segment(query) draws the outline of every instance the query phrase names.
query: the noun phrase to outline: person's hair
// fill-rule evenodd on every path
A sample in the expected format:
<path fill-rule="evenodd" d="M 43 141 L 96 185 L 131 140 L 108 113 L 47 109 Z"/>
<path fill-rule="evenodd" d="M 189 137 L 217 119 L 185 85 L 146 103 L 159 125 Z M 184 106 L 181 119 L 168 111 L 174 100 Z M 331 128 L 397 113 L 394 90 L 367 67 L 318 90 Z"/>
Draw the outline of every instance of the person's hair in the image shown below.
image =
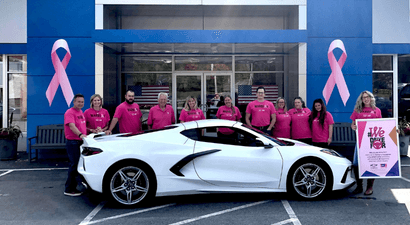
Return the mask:
<path fill-rule="evenodd" d="M 158 99 L 159 99 L 161 95 L 165 95 L 168 100 L 168 94 L 164 92 L 160 92 L 158 95 Z"/>
<path fill-rule="evenodd" d="M 131 92 L 135 94 L 135 91 L 131 89 L 128 89 L 125 94 L 126 96 L 128 92 Z"/>
<path fill-rule="evenodd" d="M 279 109 L 278 104 L 279 104 L 279 100 L 284 100 L 284 105 L 285 103 L 284 108 L 284 112 L 287 112 L 286 100 L 282 97 L 278 97 L 276 103 L 275 107 L 277 111 Z"/>
<path fill-rule="evenodd" d="M 315 99 L 313 103 L 312 109 L 311 112 L 312 112 L 309 116 L 309 125 L 312 130 L 312 125 L 313 121 L 317 116 L 319 112 L 316 110 L 315 105 L 316 103 L 320 103 L 321 105 L 321 109 L 319 119 L 319 123 L 322 127 L 322 129 L 324 128 L 324 124 L 326 117 L 327 112 L 326 105 L 325 105 L 323 100 L 321 99 Z"/>
<path fill-rule="evenodd" d="M 195 103 L 194 110 L 198 109 L 197 108 L 197 100 L 196 98 L 192 96 L 188 96 L 186 99 L 186 100 L 184 108 L 185 111 L 190 111 L 191 109 L 189 105 L 189 100 L 193 99 L 194 101 L 195 99 Z"/>
<path fill-rule="evenodd" d="M 100 107 L 102 108 L 103 104 L 103 102 L 102 97 L 98 94 L 95 94 L 91 96 L 90 101 L 90 108 L 93 108 L 93 102 L 94 98 L 98 97 L 99 99 L 100 97 L 101 103 Z"/>
<path fill-rule="evenodd" d="M 231 102 L 231 107 L 230 107 L 234 115 L 235 115 L 235 107 L 233 102 Z M 226 95 L 224 98 L 225 101 L 226 98 L 230 98 L 232 101 L 232 97 L 230 95 Z"/>
<path fill-rule="evenodd" d="M 298 99 L 300 100 L 302 104 L 302 108 L 306 108 L 305 102 L 304 102 L 302 98 L 298 96 L 299 97 L 295 97 L 294 100 L 294 101 Z"/>
<path fill-rule="evenodd" d="M 364 93 L 368 94 L 371 99 L 371 100 L 370 104 L 372 109 L 375 109 L 376 107 L 375 98 L 373 94 L 369 91 L 366 90 L 362 92 L 361 93 L 357 99 L 356 102 L 354 109 L 355 112 L 361 113 L 365 104 L 363 102 L 362 98 Z"/>
<path fill-rule="evenodd" d="M 257 93 L 259 89 L 263 89 L 266 94 L 266 91 L 264 87 L 263 86 L 259 86 L 256 90 Z"/>
<path fill-rule="evenodd" d="M 75 95 L 73 99 L 74 101 L 78 98 L 80 97 L 85 98 L 83 97 L 85 96 L 80 93 L 79 93 Z"/>

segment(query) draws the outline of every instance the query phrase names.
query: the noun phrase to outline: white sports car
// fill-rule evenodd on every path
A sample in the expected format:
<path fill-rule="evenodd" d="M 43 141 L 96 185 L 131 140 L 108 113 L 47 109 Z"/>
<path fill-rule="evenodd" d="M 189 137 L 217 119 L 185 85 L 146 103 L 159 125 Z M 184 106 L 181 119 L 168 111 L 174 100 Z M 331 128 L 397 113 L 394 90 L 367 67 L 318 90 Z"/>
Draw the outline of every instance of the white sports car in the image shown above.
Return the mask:
<path fill-rule="evenodd" d="M 333 190 L 345 189 L 354 184 L 355 180 L 352 171 L 351 162 L 333 150 L 317 148 L 291 139 L 275 139 L 264 134 L 239 122 L 223 120 L 202 120 L 172 125 L 160 130 L 147 131 L 141 134 L 120 134 L 107 136 L 91 135 L 84 139 L 84 143 L 81 148 L 82 153 L 77 169 L 94 191 L 105 193 L 115 202 L 125 205 L 133 205 L 142 203 L 154 196 L 225 192 L 288 192 L 300 197 L 310 199 L 317 198 Z M 228 127 L 234 131 L 235 135 L 228 137 L 217 137 L 215 128 Z"/>

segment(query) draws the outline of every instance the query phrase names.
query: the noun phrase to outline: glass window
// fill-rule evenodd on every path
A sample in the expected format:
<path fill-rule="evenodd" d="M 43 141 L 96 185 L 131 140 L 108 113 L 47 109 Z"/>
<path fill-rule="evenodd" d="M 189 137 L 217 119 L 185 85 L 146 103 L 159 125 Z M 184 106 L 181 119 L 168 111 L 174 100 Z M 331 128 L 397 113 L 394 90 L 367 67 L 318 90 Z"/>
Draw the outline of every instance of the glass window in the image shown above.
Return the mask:
<path fill-rule="evenodd" d="M 27 61 L 26 56 L 8 56 L 8 67 L 7 67 L 9 72 L 26 72 L 27 70 Z"/>
<path fill-rule="evenodd" d="M 392 102 L 393 96 L 393 92 L 392 94 L 393 86 L 393 73 L 373 73 L 373 93 L 375 97 L 376 101 L 376 106 L 381 110 L 383 119 L 384 118 L 389 118 L 393 117 L 393 100 Z"/>
<path fill-rule="evenodd" d="M 373 71 L 389 71 L 393 70 L 393 57 L 391 56 L 373 56 Z"/>
<path fill-rule="evenodd" d="M 172 58 L 170 57 L 141 57 L 125 56 L 127 57 L 122 57 L 121 60 L 122 71 L 126 72 L 133 71 L 172 71 Z"/>
<path fill-rule="evenodd" d="M 0 94 L 1 99 L 0 97 L 0 102 L 2 101 L 2 97 L 1 96 L 2 96 L 3 80 L 3 60 L 1 54 L 0 56 L 0 87 L 1 89 Z"/>
<path fill-rule="evenodd" d="M 231 71 L 232 69 L 232 57 L 208 56 L 210 57 L 191 56 L 193 57 L 175 57 L 175 70 L 178 71 Z"/>
<path fill-rule="evenodd" d="M 158 104 L 158 93 L 163 92 L 168 93 L 169 97 L 168 104 L 171 104 L 172 96 L 171 98 L 172 88 L 172 75 L 163 73 L 150 73 L 148 74 L 125 74 L 125 87 L 123 88 L 124 92 L 123 95 L 125 95 L 125 91 L 130 89 L 134 90 L 135 94 L 135 102 L 139 104 L 142 112 L 148 116 L 149 109 L 153 106 Z"/>
<path fill-rule="evenodd" d="M 9 98 L 8 100 L 9 104 L 9 112 L 12 116 L 12 125 L 18 125 L 23 132 L 27 132 L 27 74 L 9 73 L 8 75 L 9 79 L 9 84 L 8 88 Z"/>
<path fill-rule="evenodd" d="M 283 71 L 283 57 L 281 56 L 271 56 L 267 57 L 236 57 L 235 60 L 235 70 L 238 71 Z"/>

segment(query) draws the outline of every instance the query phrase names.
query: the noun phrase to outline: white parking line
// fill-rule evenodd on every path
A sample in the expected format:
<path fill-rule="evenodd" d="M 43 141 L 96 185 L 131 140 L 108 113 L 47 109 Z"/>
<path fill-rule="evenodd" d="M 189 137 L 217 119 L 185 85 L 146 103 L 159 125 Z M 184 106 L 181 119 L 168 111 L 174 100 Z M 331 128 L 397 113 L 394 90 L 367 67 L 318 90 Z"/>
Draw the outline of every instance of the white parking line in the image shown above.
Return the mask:
<path fill-rule="evenodd" d="M 89 220 L 90 222 L 94 217 L 103 207 L 106 203 L 106 201 L 101 202 L 88 216 L 87 214 L 87 216 L 80 224 L 80 225 L 89 224 Z"/>
<path fill-rule="evenodd" d="M 410 182 L 410 180 L 404 177 L 401 177 L 401 179 L 406 180 L 404 181 Z"/>
<path fill-rule="evenodd" d="M 17 171 L 37 171 L 52 170 L 65 170 L 69 168 L 31 168 L 29 169 L 0 169 L 0 171 L 6 171 L 10 170 Z"/>
<path fill-rule="evenodd" d="M 128 216 L 133 215 L 150 211 L 167 207 L 174 205 L 176 204 L 174 202 L 173 204 L 169 204 L 155 207 L 145 209 L 129 213 L 119 215 L 105 218 L 99 220 L 91 221 L 87 223 L 83 223 L 86 224 L 93 224 L 115 219 Z"/>
<path fill-rule="evenodd" d="M 175 223 L 169 224 L 172 225 L 180 225 L 189 223 L 206 218 L 219 215 L 230 212 L 246 208 L 261 204 L 268 202 L 270 201 L 259 201 L 261 202 L 257 202 L 241 206 L 229 209 L 214 213 L 209 214 L 194 218 L 190 219 L 189 219 Z"/>
<path fill-rule="evenodd" d="M 289 223 L 293 223 L 295 225 L 301 225 L 301 224 L 293 210 L 290 205 L 288 201 L 286 200 L 282 200 L 282 203 L 290 218 L 290 219 L 273 224 L 271 225 L 281 225 Z"/>
<path fill-rule="evenodd" d="M 12 170 L 8 170 L 7 172 L 0 174 L 0 177 L 10 173 L 14 171 Z"/>

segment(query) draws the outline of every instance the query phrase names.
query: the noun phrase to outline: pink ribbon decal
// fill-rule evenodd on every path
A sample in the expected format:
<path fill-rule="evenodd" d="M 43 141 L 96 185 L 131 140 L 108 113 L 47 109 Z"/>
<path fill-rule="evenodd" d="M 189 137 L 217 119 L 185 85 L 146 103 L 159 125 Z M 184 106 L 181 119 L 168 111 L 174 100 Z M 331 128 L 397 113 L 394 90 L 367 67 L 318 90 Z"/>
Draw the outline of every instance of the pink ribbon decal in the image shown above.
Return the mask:
<path fill-rule="evenodd" d="M 54 44 L 51 53 L 51 57 L 53 66 L 55 70 L 55 73 L 48 87 L 46 92 L 46 96 L 49 102 L 49 106 L 51 106 L 54 97 L 60 84 L 63 94 L 69 108 L 72 100 L 74 96 L 73 92 L 65 70 L 71 57 L 71 54 L 66 41 L 62 39 L 58 39 Z M 62 61 L 61 62 L 56 52 L 60 48 L 64 48 L 67 52 Z"/>
<path fill-rule="evenodd" d="M 341 70 L 346 60 L 347 56 L 345 48 L 343 42 L 338 39 L 331 42 L 329 47 L 328 54 L 328 59 L 330 67 L 332 72 L 329 77 L 325 86 L 322 93 L 324 97 L 327 105 L 331 95 L 335 85 L 336 83 L 343 102 L 345 106 L 350 96 L 350 94 L 345 81 L 343 74 Z M 337 48 L 341 49 L 343 52 L 341 56 L 337 62 L 332 50 Z"/>

